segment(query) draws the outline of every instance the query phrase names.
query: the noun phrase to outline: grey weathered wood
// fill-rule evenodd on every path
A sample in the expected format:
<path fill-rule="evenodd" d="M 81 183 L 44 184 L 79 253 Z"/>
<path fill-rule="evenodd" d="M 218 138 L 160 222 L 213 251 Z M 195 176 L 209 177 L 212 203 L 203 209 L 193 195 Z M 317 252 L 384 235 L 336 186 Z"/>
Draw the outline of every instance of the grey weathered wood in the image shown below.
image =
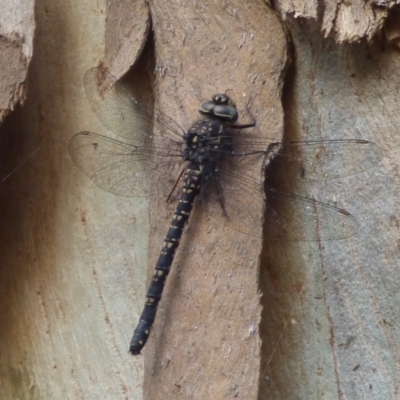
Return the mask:
<path fill-rule="evenodd" d="M 1 387 L 4 398 L 141 398 L 142 357 L 134 358 L 126 351 L 138 316 L 135 308 L 142 306 L 145 288 L 144 279 L 146 266 L 150 272 L 169 223 L 169 215 L 152 207 L 149 227 L 147 204 L 102 192 L 74 167 L 66 152 L 66 143 L 73 134 L 84 129 L 106 133 L 89 108 L 82 87 L 82 76 L 88 68 L 109 62 L 118 76 L 133 62 L 142 46 L 148 23 L 147 12 L 139 13 L 143 21 L 132 19 L 137 28 L 130 31 L 126 21 L 114 20 L 116 32 L 106 34 L 107 7 L 105 3 L 67 2 L 38 2 L 36 6 L 35 52 L 28 80 L 29 89 L 26 105 L 10 119 L 6 128 L 17 135 L 16 148 L 26 146 L 39 152 L 2 187 L 1 261 Z M 193 217 L 198 219 L 195 232 L 182 243 L 147 350 L 149 374 L 145 386 L 149 398 L 231 398 L 236 395 L 254 399 L 257 395 L 260 355 L 257 329 L 260 313 L 258 290 L 258 265 L 260 242 L 225 230 L 209 222 L 198 209 Z M 280 98 L 286 53 L 283 33 L 277 19 L 263 3 L 255 1 L 244 5 L 239 2 L 225 4 L 158 2 L 151 5 L 155 43 L 156 79 L 152 83 L 152 63 L 145 64 L 148 73 L 135 71 L 141 79 L 153 85 L 156 104 L 185 127 L 196 118 L 198 103 L 213 94 L 230 89 L 242 116 L 248 101 L 258 121 L 258 132 L 280 140 L 283 119 Z M 139 47 L 121 46 L 130 56 L 116 52 L 109 57 L 103 50 L 119 37 L 131 41 L 134 30 Z M 261 179 L 261 165 L 256 165 L 254 176 Z M 265 42 L 264 34 L 274 38 L 273 43 Z M 147 262 L 149 231 L 151 248 Z"/>
<path fill-rule="evenodd" d="M 0 19 L 0 117 L 1 121 L 18 103 L 23 103 L 26 95 L 26 88 L 25 81 L 33 50 L 32 47 L 35 25 L 34 18 L 34 2 L 30 0 L 20 1 L 15 2 L 13 1 L 2 0 L 1 5 L 2 12 Z M 25 17 L 21 18 L 22 14 Z"/>
<path fill-rule="evenodd" d="M 294 1 L 280 0 L 274 3 L 274 7 L 283 20 L 290 20 L 293 16 L 300 21 L 303 18 L 310 21 L 318 21 L 319 31 L 325 38 L 333 36 L 338 43 L 356 43 L 360 41 L 371 41 L 376 38 L 380 38 L 383 34 L 390 38 L 393 30 L 397 31 L 398 13 L 396 2 L 364 1 L 357 0 L 350 3 L 345 1 L 336 2 L 326 1 L 322 4 L 317 1 L 312 1 L 300 0 Z"/>
<path fill-rule="evenodd" d="M 144 280 L 147 256 L 146 209 L 129 199 L 123 199 L 100 191 L 74 167 L 66 152 L 66 141 L 75 133 L 84 129 L 105 132 L 92 113 L 83 92 L 82 77 L 86 70 L 104 58 L 104 33 L 106 5 L 92 2 L 49 2 L 37 1 L 35 12 L 36 26 L 33 57 L 27 81 L 28 92 L 25 106 L 10 117 L 2 133 L 7 132 L 12 141 L 0 150 L 8 155 L 11 150 L 18 152 L 17 165 L 23 153 L 39 150 L 1 186 L 0 314 L 1 328 L 0 386 L 2 399 L 28 398 L 35 399 L 92 399 L 141 398 L 142 360 L 133 358 L 127 353 L 136 307 L 145 291 L 134 282 Z"/>
<path fill-rule="evenodd" d="M 399 73 L 396 26 L 388 24 L 384 30 L 387 43 L 340 45 L 324 38 L 319 25 L 291 19 L 289 27 L 294 43 L 293 67 L 288 72 L 284 104 L 287 139 L 358 138 L 373 140 L 382 148 L 384 157 L 380 165 L 358 175 L 298 189 L 323 201 L 336 203 L 351 212 L 359 222 L 358 236 L 342 241 L 278 245 L 264 243 L 261 287 L 264 311 L 261 327 L 262 346 L 260 355 L 258 332 L 252 333 L 259 320 L 257 269 L 259 243 L 213 226 L 208 220 L 196 224 L 182 243 L 148 348 L 145 389 L 149 398 L 256 398 L 260 373 L 260 398 L 383 399 L 398 397 L 399 340 L 397 296 L 399 281 L 398 219 L 399 121 L 397 106 Z M 35 53 L 28 81 L 29 89 L 26 105 L 8 121 L 7 130 L 16 140 L 11 144 L 22 153 L 40 150 L 1 187 L 1 231 L 0 306 L 2 355 L 0 362 L 2 396 L 6 398 L 139 398 L 143 357 L 134 359 L 126 351 L 144 296 L 146 267 L 151 270 L 171 215 L 157 213 L 157 205 L 142 204 L 102 192 L 78 171 L 67 157 L 65 145 L 71 135 L 83 129 L 106 133 L 89 108 L 82 89 L 83 72 L 108 58 L 104 51 L 106 4 L 87 5 L 83 2 L 36 3 Z M 153 84 L 156 104 L 185 126 L 195 118 L 198 103 L 215 91 L 230 90 L 242 111 L 248 100 L 259 124 L 259 133 L 278 138 L 283 128 L 280 98 L 286 60 L 285 45 L 279 23 L 260 2 L 212 4 L 200 2 L 151 4 L 155 41 L 156 78 Z M 129 56 L 117 53 L 108 60 L 119 76 L 136 57 L 140 45 Z M 135 20 L 141 46 L 148 21 L 144 11 L 142 25 Z M 336 37 L 338 41 L 354 40 L 356 30 L 350 28 Z M 217 229 L 215 236 L 206 232 L 210 226 Z M 202 220 L 200 209 L 192 217 Z M 151 247 L 147 261 L 148 232 Z M 370 38 L 366 29 L 360 37 Z M 9 147 L 0 150 L 9 155 Z"/>
<path fill-rule="evenodd" d="M 359 224 L 358 234 L 346 240 L 315 243 L 291 243 L 279 246 L 266 244 L 263 264 L 262 283 L 264 309 L 262 327 L 264 365 L 261 374 L 261 398 L 286 399 L 395 399 L 399 397 L 399 326 L 400 310 L 398 306 L 399 270 L 399 209 L 398 205 L 400 152 L 398 104 L 399 60 L 395 47 L 384 41 L 374 44 L 338 44 L 330 40 L 325 40 L 316 23 L 290 19 L 289 27 L 293 40 L 294 64 L 288 75 L 284 105 L 286 122 L 285 140 L 294 140 L 356 138 L 370 140 L 382 148 L 383 159 L 380 164 L 362 173 L 335 181 L 321 182 L 313 186 L 299 186 L 300 190 L 323 201 L 343 207 L 353 214 Z"/>

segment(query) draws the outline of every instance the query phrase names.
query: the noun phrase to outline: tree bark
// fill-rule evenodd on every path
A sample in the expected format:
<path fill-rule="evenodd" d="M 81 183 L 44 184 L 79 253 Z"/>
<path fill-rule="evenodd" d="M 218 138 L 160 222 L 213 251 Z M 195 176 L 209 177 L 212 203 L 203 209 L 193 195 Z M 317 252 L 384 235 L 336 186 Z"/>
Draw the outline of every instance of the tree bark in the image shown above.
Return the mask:
<path fill-rule="evenodd" d="M 232 2 L 126 1 L 94 4 L 79 1 L 68 2 L 36 1 L 33 59 L 23 46 L 14 48 L 14 54 L 7 59 L 16 61 L 15 48 L 23 55 L 21 65 L 29 66 L 26 103 L 8 115 L 2 127 L 2 175 L 9 177 L 0 185 L 0 385 L 3 398 L 104 399 L 397 399 L 399 367 L 399 147 L 397 100 L 399 90 L 398 29 L 396 24 L 397 9 L 376 7 L 374 3 L 328 4 L 320 15 L 320 4 L 275 3 L 273 7 L 281 14 L 290 40 L 291 66 L 288 69 L 287 42 L 277 17 L 262 1 Z M 293 140 L 363 139 L 375 142 L 382 151 L 382 161 L 372 168 L 334 181 L 316 183 L 290 182 L 300 194 L 347 209 L 358 222 L 357 234 L 345 240 L 287 243 L 263 241 L 218 226 L 197 206 L 176 256 L 158 312 L 156 322 L 142 356 L 132 357 L 127 348 L 144 301 L 147 277 L 150 277 L 175 205 L 115 196 L 100 190 L 73 165 L 66 152 L 66 144 L 73 134 L 86 129 L 108 135 L 89 107 L 81 81 L 86 70 L 101 63 L 119 79 L 137 62 L 126 78 L 145 97 L 186 129 L 197 117 L 199 103 L 217 92 L 229 90 L 243 119 L 248 104 L 257 121 L 256 133 L 280 142 L 283 132 L 283 145 Z M 16 100 L 25 100 L 24 69 L 9 62 L 0 79 L 4 88 L 1 109 L 13 109 Z M 32 19 L 27 17 L 30 27 L 19 42 L 28 46 L 33 31 Z M 262 180 L 262 165 L 255 165 L 245 173 Z M 287 165 L 272 166 L 273 172 L 283 177 Z M 158 170 L 152 184 L 163 185 Z M 262 232 L 262 211 L 259 225 L 253 228 Z"/>
<path fill-rule="evenodd" d="M 262 241 L 226 228 L 208 219 L 199 206 L 194 210 L 188 233 L 182 240 L 171 271 L 153 331 L 146 349 L 145 398 L 191 398 L 195 399 L 244 397 L 257 398 L 260 360 L 258 327 L 260 312 L 258 289 L 258 267 Z M 175 117 L 181 126 L 188 127 L 196 117 L 199 99 L 209 98 L 212 93 L 223 93 L 228 89 L 235 100 L 242 119 L 246 116 L 245 108 L 247 102 L 257 121 L 256 133 L 280 141 L 283 126 L 280 101 L 283 70 L 286 64 L 285 42 L 282 29 L 276 17 L 262 2 L 199 3 L 161 2 L 150 2 L 155 42 L 156 71 L 162 71 L 155 84 L 156 105 Z M 159 211 L 162 204 L 156 203 L 151 207 L 151 240 L 161 244 L 168 227 L 173 205 L 166 220 Z M 259 225 L 254 227 L 254 234 L 262 234 L 262 209 L 257 209 L 258 199 L 254 198 L 254 204 L 245 205 L 254 208 L 252 213 L 259 213 Z M 261 164 L 256 164 L 242 172 L 261 182 Z M 154 266 L 160 250 L 157 246 L 150 249 L 150 269 Z M 274 41 L 266 43 L 263 37 L 266 31 Z M 156 176 L 155 181 L 158 185 L 163 183 Z M 238 193 L 238 203 L 243 194 Z"/>
<path fill-rule="evenodd" d="M 337 180 L 321 181 L 314 185 L 306 185 L 299 180 L 292 183 L 303 193 L 318 200 L 344 208 L 358 220 L 358 233 L 348 239 L 305 243 L 289 243 L 272 246 L 265 244 L 262 264 L 261 283 L 264 309 L 261 327 L 263 363 L 261 377 L 260 398 L 285 399 L 311 398 L 326 399 L 396 399 L 399 395 L 399 308 L 397 304 L 400 260 L 398 242 L 399 222 L 398 192 L 399 146 L 397 101 L 399 81 L 398 35 L 392 24 L 394 11 L 388 11 L 388 18 L 383 31 L 369 43 L 370 32 L 366 30 L 358 34 L 364 39 L 359 43 L 341 42 L 355 26 L 336 27 L 337 31 L 328 38 L 323 38 L 320 21 L 288 18 L 287 23 L 291 36 L 294 61 L 286 79 L 284 93 L 285 130 L 284 143 L 294 140 L 364 139 L 374 142 L 381 148 L 382 161 L 366 171 Z M 368 17 L 368 5 L 365 14 L 359 14 L 360 26 Z"/>
<path fill-rule="evenodd" d="M 83 2 L 61 3 L 38 1 L 35 11 L 37 27 L 34 45 L 35 51 L 28 77 L 28 95 L 25 106 L 10 116 L 5 129 L 18 135 L 17 146 L 29 135 L 29 145 L 38 152 L 7 181 L 3 188 L 1 310 L 2 326 L 2 390 L 8 399 L 22 396 L 34 398 L 141 398 L 142 357 L 133 357 L 126 351 L 144 299 L 146 266 L 150 274 L 170 221 L 171 208 L 142 201 L 114 196 L 99 189 L 74 167 L 66 152 L 66 143 L 73 134 L 82 130 L 106 133 L 90 109 L 82 88 L 82 76 L 87 69 L 102 63 L 119 78 L 135 62 L 146 40 L 150 20 L 143 3 L 96 4 L 96 8 Z M 258 263 L 262 240 L 230 232 L 208 220 L 199 208 L 194 211 L 195 231 L 182 240 L 145 354 L 148 374 L 144 387 L 147 398 L 253 398 L 257 397 L 260 355 L 257 328 L 260 316 L 258 288 Z M 283 31 L 277 19 L 262 1 L 244 5 L 239 2 L 221 4 L 150 2 L 156 71 L 153 76 L 151 53 L 145 52 L 128 79 L 140 84 L 145 95 L 154 92 L 155 106 L 174 118 L 182 127 L 188 127 L 198 116 L 199 103 L 217 92 L 229 91 L 236 102 L 242 119 L 248 103 L 257 120 L 259 131 L 279 141 L 283 126 L 280 98 L 286 53 Z M 255 179 L 261 179 L 262 165 L 253 165 Z M 263 36 L 266 31 L 274 38 L 273 43 L 265 44 Z M 261 234 L 263 216 L 259 208 L 259 225 L 253 228 Z M 155 173 L 155 184 L 163 184 Z M 122 47 L 116 52 L 119 37 Z M 147 260 L 149 230 L 149 256 Z"/>

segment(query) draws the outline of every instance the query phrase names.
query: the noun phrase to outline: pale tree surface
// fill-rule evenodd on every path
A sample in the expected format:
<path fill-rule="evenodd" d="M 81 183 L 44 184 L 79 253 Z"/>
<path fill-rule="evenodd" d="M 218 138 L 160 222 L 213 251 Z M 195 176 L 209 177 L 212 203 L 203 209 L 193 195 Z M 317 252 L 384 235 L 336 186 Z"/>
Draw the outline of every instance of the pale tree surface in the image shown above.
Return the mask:
<path fill-rule="evenodd" d="M 328 3 L 323 8 L 319 3 L 320 19 L 298 3 L 290 3 L 296 17 L 285 20 L 292 40 L 293 63 L 286 77 L 283 101 L 285 116 L 284 142 L 295 140 L 363 139 L 374 142 L 381 149 L 374 156 L 379 163 L 367 170 L 336 180 L 322 180 L 313 185 L 302 183 L 302 179 L 289 183 L 308 196 L 344 208 L 358 221 L 358 233 L 344 240 L 320 241 L 305 243 L 288 243 L 275 246 L 265 243 L 261 277 L 264 308 L 261 329 L 263 364 L 261 375 L 260 398 L 286 399 L 397 399 L 400 395 L 400 359 L 399 355 L 400 329 L 399 287 L 400 283 L 399 218 L 399 169 L 400 157 L 398 100 L 400 85 L 398 10 L 380 8 L 376 14 L 370 12 L 374 5 L 369 3 L 335 3 L 335 23 L 326 39 L 326 16 L 330 11 Z M 343 9 L 355 9 L 360 6 L 363 11 L 356 13 L 343 25 Z M 379 20 L 384 13 L 387 19 Z M 283 9 L 283 1 L 277 8 Z"/>
<path fill-rule="evenodd" d="M 18 1 L 14 2 L 2 0 L 0 4 L 2 10 L 0 28 L 0 97 L 0 118 L 3 119 L 8 112 L 13 109 L 18 102 L 24 102 L 26 93 L 26 88 L 25 81 L 28 67 L 32 56 L 33 48 L 33 39 L 35 27 L 34 18 L 34 2 L 29 0 Z"/>
<path fill-rule="evenodd" d="M 363 40 L 369 41 L 377 36 L 381 36 L 382 30 L 387 30 L 387 24 L 388 20 L 395 19 L 398 15 L 398 1 L 385 1 L 375 0 L 346 2 L 348 1 L 327 1 L 323 2 L 302 0 L 296 1 L 279 0 L 274 3 L 274 7 L 284 20 L 290 20 L 294 16 L 298 22 L 304 19 L 309 20 L 319 21 L 319 29 L 325 38 L 330 36 L 335 38 L 338 43 L 351 43 Z"/>
<path fill-rule="evenodd" d="M 2 132 L 12 137 L 1 152 L 16 151 L 15 172 L 3 183 L 1 195 L 1 339 L 2 351 L 0 371 L 3 398 L 90 399 L 142 398 L 143 362 L 146 358 L 144 393 L 147 398 L 257 398 L 260 365 L 260 339 L 257 328 L 261 313 L 258 282 L 262 223 L 262 195 L 254 201 L 253 213 L 259 217 L 252 237 L 214 223 L 197 207 L 193 214 L 193 222 L 178 251 L 150 339 L 142 355 L 135 358 L 128 353 L 129 342 L 144 300 L 146 277 L 150 275 L 169 224 L 174 204 L 116 196 L 101 190 L 75 167 L 67 153 L 67 141 L 77 132 L 87 130 L 107 134 L 106 128 L 96 119 L 85 96 L 81 77 L 90 68 L 101 64 L 119 78 L 136 64 L 127 77 L 133 88 L 185 128 L 197 118 L 199 103 L 216 93 L 229 90 L 237 104 L 241 119 L 248 121 L 247 105 L 257 120 L 257 133 L 279 142 L 283 131 L 281 97 L 287 49 L 283 29 L 274 13 L 262 1 L 221 3 L 185 2 L 71 2 L 37 1 L 34 10 L 36 27 L 33 45 L 34 50 L 27 77 L 27 98 L 25 104 L 6 119 Z M 246 173 L 261 182 L 263 161 L 260 156 Z M 155 169 L 152 184 L 163 186 L 162 171 Z M 36 153 L 23 163 L 27 151 Z"/>
<path fill-rule="evenodd" d="M 139 283 L 134 291 L 132 282 L 145 280 L 146 229 L 142 227 L 143 235 L 134 241 L 135 228 L 143 222 L 146 211 L 126 200 L 102 192 L 84 180 L 67 156 L 66 143 L 73 134 L 84 129 L 103 130 L 88 106 L 82 86 L 82 76 L 85 71 L 104 59 L 106 4 L 78 1 L 66 2 L 38 1 L 29 15 L 29 8 L 17 11 L 11 1 L 10 6 L 21 20 L 36 24 L 31 61 L 26 79 L 27 95 L 26 102 L 7 118 L 2 128 L 2 161 L 11 153 L 16 156 L 4 166 L 4 175 L 17 168 L 1 185 L 1 309 L 0 313 L 2 354 L 0 358 L 1 399 L 60 399 L 141 398 L 142 360 L 132 358 L 127 352 L 134 319 L 138 317 L 134 306 L 144 294 Z M 29 44 L 29 34 L 20 40 Z M 11 74 L 7 79 L 16 80 Z"/>
<path fill-rule="evenodd" d="M 400 89 L 397 11 L 395 3 L 344 3 L 281 2 L 273 5 L 282 20 L 262 1 L 186 1 L 60 2 L 37 0 L 33 15 L 30 3 L 3 2 L 4 21 L 1 25 L 10 56 L 1 58 L 2 116 L 19 101 L 26 101 L 6 118 L 2 128 L 1 168 L 3 177 L 15 170 L 0 186 L 0 322 L 0 380 L 2 399 L 235 399 L 395 399 L 399 397 L 399 210 L 399 146 L 397 100 Z M 364 139 L 377 144 L 370 168 L 340 179 L 304 183 L 302 178 L 281 183 L 302 195 L 346 209 L 357 220 L 358 231 L 344 240 L 293 242 L 262 241 L 213 222 L 200 207 L 196 207 L 173 264 L 150 339 L 141 356 L 128 355 L 128 345 L 144 301 L 145 290 L 173 212 L 174 204 L 115 196 L 98 188 L 74 166 L 65 149 L 72 134 L 85 130 L 111 135 L 94 115 L 84 94 L 82 79 L 85 70 L 101 64 L 119 78 L 125 74 L 133 91 L 186 127 L 197 117 L 198 104 L 215 93 L 229 91 L 245 121 L 247 104 L 257 121 L 256 134 L 284 144 L 294 140 Z M 287 165 L 272 162 L 267 182 L 284 176 Z M 263 216 L 261 199 L 253 199 L 260 222 L 253 232 L 261 237 Z M 243 173 L 262 180 L 262 160 Z M 168 188 L 160 169 L 155 168 L 151 184 Z M 318 239 L 318 225 L 310 235 Z M 296 208 L 287 211 L 296 219 Z"/>
<path fill-rule="evenodd" d="M 211 220 L 199 209 L 195 209 L 188 233 L 183 239 L 167 284 L 160 311 L 145 353 L 145 393 L 148 398 L 187 398 L 200 399 L 209 398 L 230 399 L 235 397 L 252 398 L 257 397 L 260 362 L 260 341 L 257 328 L 261 312 L 258 291 L 258 267 L 262 240 L 226 228 Z M 283 31 L 276 17 L 263 2 L 178 2 L 154 2 L 150 4 L 155 40 L 155 53 L 157 77 L 155 91 L 159 105 L 186 127 L 195 118 L 198 101 L 207 97 L 212 93 L 224 92 L 229 88 L 244 121 L 248 118 L 244 109 L 248 103 L 258 123 L 256 130 L 258 134 L 279 141 L 282 134 L 283 119 L 280 99 L 281 95 L 283 71 L 286 64 L 286 46 Z M 171 213 L 166 218 L 158 212 L 163 204 L 155 204 L 151 216 L 151 240 L 161 244 Z M 260 199 L 253 198 L 253 214 L 259 215 L 259 224 L 253 227 L 253 233 L 261 236 L 262 210 L 258 206 Z M 262 179 L 260 160 L 243 172 L 257 180 Z M 154 265 L 159 249 L 153 245 L 149 254 L 150 266 Z M 273 37 L 273 42 L 265 41 L 265 35 Z M 238 203 L 241 199 L 242 193 L 236 193 Z M 155 184 L 163 184 L 155 175 Z"/>

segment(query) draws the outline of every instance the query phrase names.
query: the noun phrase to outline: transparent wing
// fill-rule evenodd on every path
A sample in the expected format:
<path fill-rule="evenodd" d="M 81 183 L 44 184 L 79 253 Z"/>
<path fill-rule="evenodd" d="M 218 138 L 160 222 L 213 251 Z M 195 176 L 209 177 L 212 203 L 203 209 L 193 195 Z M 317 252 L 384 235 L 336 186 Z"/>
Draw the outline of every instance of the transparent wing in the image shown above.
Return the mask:
<path fill-rule="evenodd" d="M 232 149 L 236 157 L 240 157 L 240 155 L 245 154 L 257 152 L 263 153 L 267 153 L 271 147 L 280 145 L 280 140 L 276 138 L 269 138 L 254 133 L 247 129 L 242 131 L 232 131 L 228 139 L 230 139 L 232 143 Z"/>
<path fill-rule="evenodd" d="M 87 71 L 84 76 L 84 86 L 87 97 L 93 111 L 101 123 L 112 132 L 136 144 L 147 140 L 147 138 L 154 134 L 162 136 L 168 136 L 175 140 L 182 140 L 183 130 L 177 123 L 161 111 L 152 109 L 136 99 L 109 73 L 105 70 L 101 68 L 92 68 Z"/>
<path fill-rule="evenodd" d="M 377 145 L 371 142 L 363 140 L 353 139 L 349 140 L 308 141 L 302 142 L 292 142 L 277 157 L 282 159 L 287 167 L 285 174 L 297 180 L 307 181 L 306 182 L 318 180 L 329 180 L 352 175 L 368 169 L 374 166 L 380 162 L 382 158 L 382 151 Z"/>
<path fill-rule="evenodd" d="M 311 241 L 344 239 L 354 235 L 358 227 L 356 220 L 345 210 L 304 197 L 276 191 L 270 188 L 265 191 L 263 183 L 254 178 L 263 174 L 253 170 L 253 165 L 257 165 L 257 157 L 263 157 L 269 146 L 278 145 L 271 140 L 266 140 L 256 135 L 247 135 L 243 133 L 234 137 L 234 156 L 227 155 L 222 158 L 217 171 L 219 176 L 208 180 L 206 199 L 203 203 L 209 207 L 208 216 L 209 220 L 222 221 L 231 228 L 247 234 L 257 236 L 255 227 L 259 226 L 263 199 L 266 192 L 266 218 L 263 236 L 269 240 L 298 241 Z M 285 176 L 285 180 L 292 179 L 307 181 L 318 178 L 322 184 L 325 179 L 334 179 L 363 171 L 379 163 L 382 157 L 381 149 L 372 142 L 361 140 L 331 140 L 333 141 L 303 142 L 292 143 L 284 155 L 278 155 L 278 158 L 283 158 L 285 168 L 278 172 Z M 252 175 L 245 176 L 241 171 L 253 171 Z"/>
<path fill-rule="evenodd" d="M 262 182 L 258 182 L 251 177 L 228 172 L 219 171 L 221 178 L 207 182 L 209 189 L 205 203 L 210 207 L 208 217 L 211 221 L 223 221 L 229 227 L 240 232 L 256 237 L 260 235 L 257 229 L 261 223 L 262 216 L 265 215 L 263 237 L 268 240 L 279 241 L 312 241 L 344 239 L 350 237 L 356 233 L 358 226 L 356 220 L 345 210 L 307 198 L 291 194 L 281 193 L 271 189 L 266 190 L 266 210 L 263 214 L 263 203 L 265 196 L 264 186 Z M 222 198 L 218 185 L 223 187 Z"/>
<path fill-rule="evenodd" d="M 352 139 L 348 140 L 336 140 L 292 142 L 283 148 L 276 156 L 276 162 L 281 162 L 284 166 L 280 174 L 285 176 L 285 180 L 308 182 L 330 180 L 348 176 L 359 173 L 376 165 L 382 160 L 382 151 L 375 143 L 365 140 Z M 240 159 L 247 155 L 251 155 L 257 153 L 267 154 L 269 150 L 280 145 L 276 139 L 268 139 L 245 131 L 240 133 L 234 132 L 232 136 L 233 152 L 228 155 Z M 267 177 L 269 172 L 267 169 Z"/>
<path fill-rule="evenodd" d="M 267 207 L 264 233 L 264 237 L 269 240 L 288 241 L 318 241 L 344 239 L 350 237 L 355 234 L 358 228 L 357 220 L 346 211 L 342 209 L 296 195 L 276 192 L 270 189 L 267 193 Z"/>
<path fill-rule="evenodd" d="M 75 163 L 97 186 L 109 192 L 124 196 L 134 196 L 165 195 L 164 191 L 177 175 L 177 165 L 181 162 L 182 128 L 164 113 L 147 107 L 130 95 L 120 83 L 104 69 L 92 68 L 84 76 L 85 90 L 93 111 L 104 126 L 113 132 L 129 140 L 131 144 L 93 133 L 81 132 L 72 137 L 68 145 L 69 154 Z M 254 227 L 258 225 L 263 204 L 264 185 L 255 178 L 262 175 L 262 171 L 253 171 L 258 157 L 263 157 L 271 146 L 277 145 L 277 141 L 255 134 L 250 130 L 231 132 L 232 149 L 223 153 L 216 175 L 210 177 L 202 191 L 203 202 L 216 222 L 221 220 L 234 229 L 255 236 Z M 353 217 L 344 210 L 303 197 L 267 190 L 267 218 L 264 236 L 274 240 L 325 240 L 349 237 L 357 230 L 357 224 Z M 285 178 L 307 181 L 333 179 L 361 172 L 377 164 L 382 159 L 382 151 L 373 143 L 361 140 L 331 140 L 325 141 L 291 142 L 277 158 L 284 161 L 285 167 L 280 172 Z M 161 176 L 156 188 L 150 186 L 151 176 L 156 172 Z M 250 171 L 248 176 L 243 175 L 243 171 Z"/>
<path fill-rule="evenodd" d="M 156 191 L 150 187 L 151 176 L 158 167 L 173 179 L 173 170 L 175 165 L 181 161 L 180 146 L 170 140 L 165 139 L 165 145 L 157 148 L 152 147 L 150 143 L 147 147 L 128 144 L 99 134 L 88 132 L 80 132 L 72 137 L 68 144 L 68 151 L 71 158 L 81 171 L 87 176 L 99 187 L 108 192 L 123 196 L 142 197 L 153 195 L 158 195 Z"/>

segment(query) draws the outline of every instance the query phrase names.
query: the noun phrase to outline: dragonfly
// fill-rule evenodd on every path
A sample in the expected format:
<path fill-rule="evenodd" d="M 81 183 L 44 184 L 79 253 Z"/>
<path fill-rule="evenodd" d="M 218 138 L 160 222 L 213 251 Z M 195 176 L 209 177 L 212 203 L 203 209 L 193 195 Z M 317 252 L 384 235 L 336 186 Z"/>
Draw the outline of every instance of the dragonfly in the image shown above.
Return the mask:
<path fill-rule="evenodd" d="M 202 207 L 213 204 L 211 214 L 214 221 L 251 236 L 259 236 L 254 227 L 259 225 L 258 202 L 266 195 L 268 220 L 262 236 L 270 240 L 292 240 L 296 241 L 344 239 L 352 235 L 357 231 L 357 222 L 347 211 L 315 200 L 265 187 L 263 180 L 258 180 L 246 173 L 251 165 L 263 158 L 277 145 L 277 141 L 248 131 L 256 125 L 254 118 L 250 123 L 238 124 L 238 111 L 232 99 L 226 94 L 217 94 L 202 103 L 199 109 L 201 117 L 185 130 L 177 122 L 160 110 L 150 107 L 143 101 L 132 96 L 127 88 L 103 68 L 92 68 L 84 74 L 84 88 L 92 110 L 100 121 L 108 130 L 125 140 L 86 131 L 77 133 L 68 141 L 68 152 L 75 165 L 101 189 L 120 196 L 149 197 L 170 201 L 179 181 L 183 182 L 180 196 L 160 253 L 146 297 L 145 304 L 128 349 L 132 355 L 138 355 L 146 344 L 156 317 L 157 308 L 185 226 L 191 214 L 196 198 L 200 197 Z M 380 148 L 373 143 L 365 140 L 341 140 L 291 142 L 285 147 L 286 153 L 278 154 L 291 164 L 290 172 L 304 180 L 323 179 L 334 179 L 366 170 L 379 162 L 381 157 Z M 296 212 L 285 216 L 285 205 L 295 207 Z M 161 177 L 155 185 L 151 180 L 156 171 Z M 334 168 L 339 159 L 342 168 Z M 306 229 L 298 227 L 306 222 Z"/>

